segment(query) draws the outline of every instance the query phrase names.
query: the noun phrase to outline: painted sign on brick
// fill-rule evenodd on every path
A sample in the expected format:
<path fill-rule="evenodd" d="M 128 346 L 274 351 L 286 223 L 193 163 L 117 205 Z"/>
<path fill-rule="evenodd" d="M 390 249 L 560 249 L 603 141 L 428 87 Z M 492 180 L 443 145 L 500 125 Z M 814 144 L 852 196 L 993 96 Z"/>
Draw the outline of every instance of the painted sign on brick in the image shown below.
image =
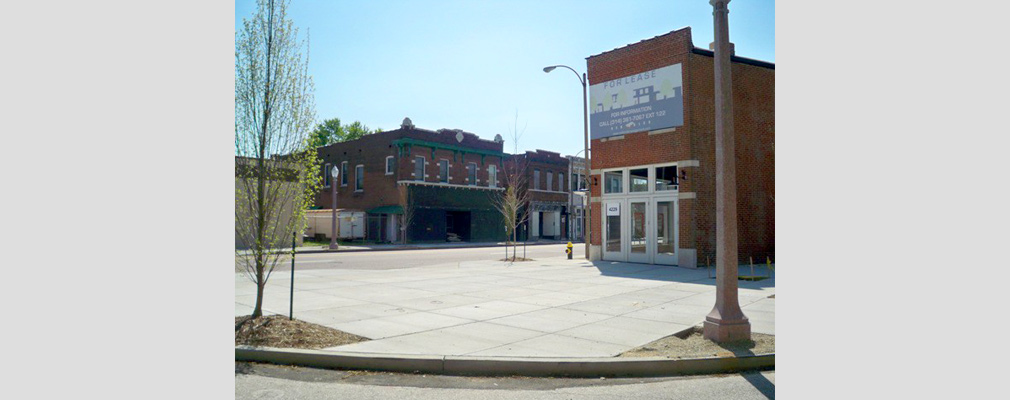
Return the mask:
<path fill-rule="evenodd" d="M 683 125 L 683 101 L 681 64 L 673 65 L 596 84 L 590 87 L 590 115 L 591 137 L 595 139 L 629 133 L 662 129 Z"/>

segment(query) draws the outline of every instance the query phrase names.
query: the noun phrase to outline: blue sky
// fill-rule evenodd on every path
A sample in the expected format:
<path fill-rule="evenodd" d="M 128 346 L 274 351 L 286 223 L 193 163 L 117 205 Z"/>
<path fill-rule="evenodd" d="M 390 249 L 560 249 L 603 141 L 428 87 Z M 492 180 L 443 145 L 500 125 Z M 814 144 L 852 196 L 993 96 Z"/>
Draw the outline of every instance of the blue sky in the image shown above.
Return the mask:
<path fill-rule="evenodd" d="M 517 111 L 519 128 L 526 130 L 518 145 L 520 150 L 546 149 L 571 156 L 583 148 L 582 98 L 581 85 L 571 71 L 559 69 L 547 74 L 541 68 L 563 63 L 585 73 L 587 57 L 690 25 L 695 46 L 706 48 L 712 40 L 712 9 L 707 0 L 673 1 L 326 1 L 293 0 L 288 14 L 304 35 L 307 28 L 311 34 L 310 72 L 314 77 L 318 120 L 337 117 L 347 124 L 357 119 L 371 128 L 396 129 L 404 117 L 410 117 L 416 126 L 427 129 L 458 128 L 491 140 L 497 133 L 508 139 Z M 730 40 L 736 44 L 736 55 L 775 62 L 774 0 L 737 0 L 730 3 Z M 235 28 L 255 11 L 255 0 L 235 0 Z M 507 141 L 506 152 L 513 146 Z"/>

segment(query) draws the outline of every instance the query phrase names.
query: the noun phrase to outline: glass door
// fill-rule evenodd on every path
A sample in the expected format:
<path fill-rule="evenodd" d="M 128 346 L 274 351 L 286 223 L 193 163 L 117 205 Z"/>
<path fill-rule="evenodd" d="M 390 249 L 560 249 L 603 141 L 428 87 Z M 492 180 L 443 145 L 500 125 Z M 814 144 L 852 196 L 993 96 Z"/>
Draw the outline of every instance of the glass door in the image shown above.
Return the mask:
<path fill-rule="evenodd" d="M 650 246 L 648 235 L 649 229 L 648 206 L 649 202 L 645 199 L 639 200 L 629 200 L 629 210 L 628 214 L 630 225 L 628 262 L 651 263 L 649 250 Z"/>
<path fill-rule="evenodd" d="M 604 203 L 603 228 L 602 237 L 604 242 L 603 251 L 603 259 L 613 261 L 626 261 L 625 254 L 623 251 L 622 230 L 622 213 L 624 212 L 623 201 L 608 201 Z"/>
<path fill-rule="evenodd" d="M 678 265 L 677 252 L 679 231 L 678 222 L 678 206 L 676 198 L 669 198 L 667 199 L 658 199 L 653 202 L 654 206 L 655 236 L 655 247 L 654 264 Z"/>

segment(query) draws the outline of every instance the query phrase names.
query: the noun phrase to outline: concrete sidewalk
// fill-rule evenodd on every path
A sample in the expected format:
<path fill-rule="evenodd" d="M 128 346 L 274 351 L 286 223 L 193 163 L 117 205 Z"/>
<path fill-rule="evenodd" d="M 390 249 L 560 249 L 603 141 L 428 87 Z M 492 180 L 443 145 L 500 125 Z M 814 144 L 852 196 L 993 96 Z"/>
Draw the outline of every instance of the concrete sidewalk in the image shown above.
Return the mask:
<path fill-rule="evenodd" d="M 708 278 L 708 271 L 665 266 L 612 262 L 589 262 L 558 257 L 528 262 L 475 261 L 406 269 L 378 270 L 311 270 L 295 273 L 294 317 L 366 337 L 374 340 L 327 349 L 345 352 L 469 356 L 550 357 L 610 357 L 700 323 L 712 308 L 715 298 L 715 279 Z M 753 332 L 774 334 L 774 278 L 755 282 L 740 281 L 740 303 L 751 322 Z M 288 314 L 290 277 L 275 275 L 269 282 L 264 301 L 264 313 Z M 236 315 L 250 315 L 255 299 L 255 286 L 242 274 L 236 274 Z M 757 276 L 768 274 L 763 266 L 755 268 Z M 741 267 L 740 272 L 749 275 L 749 267 Z"/>

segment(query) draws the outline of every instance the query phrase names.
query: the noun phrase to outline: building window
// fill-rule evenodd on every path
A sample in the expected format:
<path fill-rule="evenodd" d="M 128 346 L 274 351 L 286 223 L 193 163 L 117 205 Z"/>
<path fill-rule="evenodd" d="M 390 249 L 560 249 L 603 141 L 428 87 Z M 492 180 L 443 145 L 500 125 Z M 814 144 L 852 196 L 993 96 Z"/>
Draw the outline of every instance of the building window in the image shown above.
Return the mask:
<path fill-rule="evenodd" d="M 623 179 L 624 171 L 611 171 L 604 173 L 605 193 L 609 194 L 614 193 L 623 193 Z"/>
<path fill-rule="evenodd" d="M 348 180 L 347 182 L 348 170 L 348 162 L 345 161 L 341 163 L 340 172 L 340 185 L 343 186 L 347 186 Z"/>
<path fill-rule="evenodd" d="M 535 190 L 539 190 L 540 174 L 540 170 L 538 169 L 534 169 L 533 184 L 534 191 Z"/>
<path fill-rule="evenodd" d="M 493 188 L 497 186 L 497 174 L 496 165 L 490 164 L 488 168 L 488 186 Z"/>
<path fill-rule="evenodd" d="M 355 171 L 355 191 L 363 191 L 363 185 L 364 169 L 363 165 L 357 165 Z"/>
<path fill-rule="evenodd" d="M 425 158 L 422 156 L 416 156 L 414 161 L 415 165 L 414 166 L 414 172 L 415 180 L 420 181 L 424 181 L 425 165 Z"/>
<path fill-rule="evenodd" d="M 630 169 L 630 192 L 645 192 L 649 191 L 648 178 L 648 168 L 641 168 L 639 169 Z"/>
<path fill-rule="evenodd" d="M 331 183 L 331 168 L 332 168 L 330 163 L 326 163 L 322 172 L 323 172 L 324 178 L 324 187 L 330 187 Z"/>
<path fill-rule="evenodd" d="M 467 180 L 467 184 L 472 186 L 476 185 L 477 178 L 476 173 L 477 167 L 475 163 L 468 163 L 467 166 L 467 172 L 468 176 Z"/>
<path fill-rule="evenodd" d="M 449 175 L 448 177 L 449 169 L 449 165 L 448 160 L 440 160 L 438 164 L 439 166 L 439 174 L 438 178 L 440 183 L 449 183 Z"/>
<path fill-rule="evenodd" d="M 657 191 L 676 190 L 678 185 L 677 172 L 677 166 L 667 166 L 663 167 L 655 167 L 655 190 Z"/>
<path fill-rule="evenodd" d="M 577 185 L 580 191 L 585 191 L 587 190 L 586 185 L 586 176 L 583 174 L 577 174 L 578 178 L 578 182 Z"/>
<path fill-rule="evenodd" d="M 549 191 L 554 189 L 553 188 L 553 176 L 552 172 L 548 170 L 546 173 L 546 187 L 545 189 Z"/>
<path fill-rule="evenodd" d="M 563 174 L 559 172 L 557 175 L 558 180 L 557 183 L 557 190 L 561 192 L 565 191 L 564 190 L 563 179 Z"/>
<path fill-rule="evenodd" d="M 386 157 L 385 168 L 385 174 L 388 175 L 392 175 L 394 172 L 394 157 L 392 156 L 388 156 Z"/>

